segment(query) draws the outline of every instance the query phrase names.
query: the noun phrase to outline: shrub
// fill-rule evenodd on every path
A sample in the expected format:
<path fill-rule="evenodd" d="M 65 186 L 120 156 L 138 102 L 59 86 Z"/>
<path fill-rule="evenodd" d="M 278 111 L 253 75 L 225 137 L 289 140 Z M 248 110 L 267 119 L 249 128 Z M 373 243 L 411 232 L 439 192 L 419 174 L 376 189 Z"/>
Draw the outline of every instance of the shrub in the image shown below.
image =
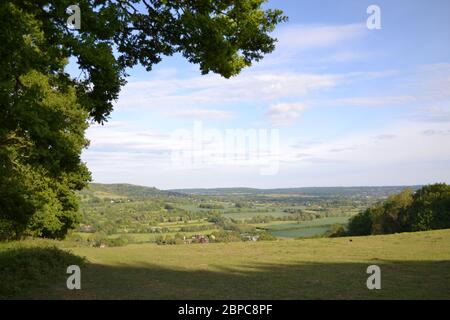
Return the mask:
<path fill-rule="evenodd" d="M 331 228 L 325 235 L 327 237 L 342 237 L 347 235 L 347 231 L 344 225 L 340 224 L 334 224 Z"/>

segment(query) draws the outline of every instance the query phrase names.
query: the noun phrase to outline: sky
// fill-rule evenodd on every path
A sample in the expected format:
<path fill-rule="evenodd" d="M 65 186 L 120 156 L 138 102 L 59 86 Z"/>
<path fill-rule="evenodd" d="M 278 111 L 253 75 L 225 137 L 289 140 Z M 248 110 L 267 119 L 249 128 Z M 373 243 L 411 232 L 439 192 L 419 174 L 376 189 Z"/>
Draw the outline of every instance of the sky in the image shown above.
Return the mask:
<path fill-rule="evenodd" d="M 412 185 L 450 181 L 450 0 L 370 0 L 319 0 L 313 1 L 271 0 L 266 7 L 281 8 L 290 20 L 278 27 L 272 35 L 278 39 L 276 51 L 235 77 L 226 79 L 214 74 L 201 76 L 198 66 L 189 63 L 180 56 L 167 57 L 149 73 L 139 66 L 129 71 L 128 83 L 122 90 L 108 124 L 91 126 L 86 133 L 92 144 L 81 155 L 91 171 L 95 182 L 106 183 L 128 183 L 156 187 L 161 189 L 211 187 L 251 187 L 262 188 L 324 186 Z M 381 29 L 369 29 L 366 22 L 370 15 L 366 10 L 371 4 L 380 7 Z"/>

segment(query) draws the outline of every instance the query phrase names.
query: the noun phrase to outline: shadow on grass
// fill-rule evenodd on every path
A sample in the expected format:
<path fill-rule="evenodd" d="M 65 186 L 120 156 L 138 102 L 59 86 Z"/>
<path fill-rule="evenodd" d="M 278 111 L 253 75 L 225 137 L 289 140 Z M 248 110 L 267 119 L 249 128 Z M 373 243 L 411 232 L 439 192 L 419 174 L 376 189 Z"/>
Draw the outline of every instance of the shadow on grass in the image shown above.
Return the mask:
<path fill-rule="evenodd" d="M 32 247 L 28 248 L 16 247 L 10 247 L 0 249 L 0 299 L 23 298 L 31 298 L 30 293 L 36 289 L 47 288 L 65 279 L 68 265 L 83 265 L 85 261 L 84 259 L 68 252 L 54 247 Z"/>
<path fill-rule="evenodd" d="M 312 263 L 300 262 L 286 265 L 262 264 L 241 265 L 229 267 L 221 266 L 219 261 L 209 265 L 200 265 L 195 270 L 187 269 L 182 265 L 167 268 L 156 264 L 124 265 L 114 266 L 84 263 L 81 258 L 55 248 L 24 248 L 0 252 L 0 279 L 2 287 L 0 298 L 68 299 L 408 299 L 450 299 L 450 261 L 434 261 L 430 262 L 410 261 L 375 261 L 368 263 Z M 71 291 L 66 288 L 66 267 L 71 264 L 82 264 L 82 289 Z M 376 264 L 381 267 L 382 277 L 382 289 L 370 291 L 366 286 L 367 275 L 366 270 L 369 264 Z"/>

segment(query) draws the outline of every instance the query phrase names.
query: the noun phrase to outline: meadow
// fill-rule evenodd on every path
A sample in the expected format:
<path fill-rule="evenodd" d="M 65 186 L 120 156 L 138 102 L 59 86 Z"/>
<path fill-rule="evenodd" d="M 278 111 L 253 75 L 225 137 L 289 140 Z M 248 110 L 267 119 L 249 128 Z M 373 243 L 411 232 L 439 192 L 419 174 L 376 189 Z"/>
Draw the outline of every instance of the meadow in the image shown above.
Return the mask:
<path fill-rule="evenodd" d="M 0 243 L 0 298 L 63 299 L 408 299 L 450 299 L 450 230 L 361 237 L 328 238 L 330 229 L 346 225 L 350 218 L 374 203 L 381 201 L 403 187 L 316 188 L 276 190 L 238 189 L 216 190 L 165 190 L 127 185 L 93 185 L 80 193 L 82 218 L 80 227 L 62 241 L 37 239 Z M 66 287 L 67 265 L 80 265 L 82 272 L 82 290 L 69 291 Z M 379 265 L 382 271 L 382 290 L 371 291 L 366 288 L 367 267 L 374 264 Z"/>
<path fill-rule="evenodd" d="M 316 219 L 309 221 L 304 221 L 294 222 L 288 221 L 274 222 L 259 224 L 253 224 L 257 228 L 262 229 L 267 231 L 278 238 L 302 238 L 309 237 L 322 236 L 330 230 L 333 225 L 340 224 L 347 224 L 349 217 L 330 217 L 328 218 L 322 218 Z"/>
<path fill-rule="evenodd" d="M 138 244 L 113 248 L 69 247 L 67 242 L 47 241 L 36 241 L 0 244 L 0 269 L 7 263 L 16 272 L 0 273 L 1 283 L 27 284 L 27 288 L 20 288 L 15 293 L 0 291 L 0 298 L 65 299 L 450 299 L 450 230 L 377 236 L 342 238 L 328 238 L 263 242 L 245 242 L 166 246 L 159 246 L 155 244 Z M 81 263 L 82 277 L 82 289 L 70 291 L 66 287 L 66 263 Z M 381 266 L 382 290 L 368 290 L 366 286 L 366 268 L 373 264 Z M 62 248 L 56 260 L 49 259 L 55 254 L 50 247 L 56 245 Z M 85 257 L 84 263 L 77 257 Z M 42 281 L 35 277 L 39 273 Z M 28 271 L 31 275 L 25 280 Z"/>

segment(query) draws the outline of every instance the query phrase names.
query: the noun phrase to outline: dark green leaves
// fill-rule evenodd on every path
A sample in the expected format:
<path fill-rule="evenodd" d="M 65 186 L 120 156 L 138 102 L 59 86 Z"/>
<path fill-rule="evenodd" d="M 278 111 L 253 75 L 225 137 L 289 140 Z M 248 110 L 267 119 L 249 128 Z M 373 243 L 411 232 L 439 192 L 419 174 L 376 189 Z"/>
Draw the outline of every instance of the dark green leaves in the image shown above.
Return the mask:
<path fill-rule="evenodd" d="M 148 71 L 165 56 L 180 53 L 193 63 L 199 64 L 202 73 L 215 72 L 227 78 L 237 74 L 244 68 L 273 50 L 275 41 L 269 34 L 277 24 L 286 19 L 279 10 L 262 10 L 263 0 L 119 0 L 115 1 L 97 0 L 77 0 L 81 13 L 81 30 L 71 30 L 66 24 L 68 16 L 66 9 L 73 4 L 73 0 L 2 0 L 0 6 L 0 237 L 11 238 L 27 235 L 61 238 L 78 223 L 77 202 L 74 191 L 83 188 L 90 178 L 87 168 L 80 160 L 81 151 L 88 143 L 83 136 L 89 121 L 103 122 L 107 120 L 126 78 L 126 69 L 141 63 Z M 64 70 L 70 58 L 75 58 L 81 71 L 78 76 L 69 76 Z"/>

